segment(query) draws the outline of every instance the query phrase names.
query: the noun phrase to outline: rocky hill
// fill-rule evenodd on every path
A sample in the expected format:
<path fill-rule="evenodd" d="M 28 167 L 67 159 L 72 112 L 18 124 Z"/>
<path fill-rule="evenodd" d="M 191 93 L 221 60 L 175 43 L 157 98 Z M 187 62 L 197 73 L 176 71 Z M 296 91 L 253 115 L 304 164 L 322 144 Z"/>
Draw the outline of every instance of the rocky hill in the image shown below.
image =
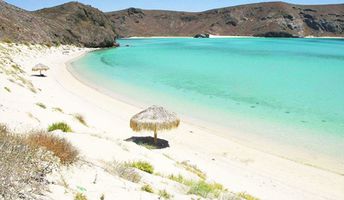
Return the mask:
<path fill-rule="evenodd" d="M 149 10 L 145 10 L 133 8 L 104 14 L 98 9 L 75 2 L 65 4 L 32 12 L 21 9 L 0 0 L 0 40 L 50 44 L 72 44 L 89 47 L 106 47 L 113 46 L 115 37 L 146 36 L 193 36 L 199 33 L 217 35 L 232 35 L 278 37 L 332 36 L 333 37 L 344 37 L 344 4 L 332 5 L 314 5 L 310 6 L 289 4 L 281 2 L 251 4 L 199 12 L 184 12 Z"/>
<path fill-rule="evenodd" d="M 89 47 L 108 47 L 113 45 L 116 36 L 113 24 L 100 10 L 75 2 L 64 4 L 56 7 L 30 12 L 16 7 L 0 0 L 0 39 L 9 41 L 52 44 L 72 44 Z"/>
<path fill-rule="evenodd" d="M 114 24 L 116 31 L 121 37 L 136 36 L 193 36 L 199 33 L 206 33 L 216 35 L 231 35 L 281 37 L 327 36 L 344 36 L 344 4 L 332 5 L 296 5 L 279 2 L 274 2 L 270 3 L 261 3 L 244 5 L 211 10 L 202 12 L 179 12 L 169 11 L 147 10 L 132 8 L 124 10 L 106 13 Z"/>

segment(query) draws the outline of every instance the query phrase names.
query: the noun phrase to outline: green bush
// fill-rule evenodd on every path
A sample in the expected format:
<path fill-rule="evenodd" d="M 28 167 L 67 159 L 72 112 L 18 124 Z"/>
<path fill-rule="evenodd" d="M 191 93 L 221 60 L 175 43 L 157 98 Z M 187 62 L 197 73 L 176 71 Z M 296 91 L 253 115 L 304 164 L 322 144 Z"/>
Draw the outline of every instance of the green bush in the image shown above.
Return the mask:
<path fill-rule="evenodd" d="M 143 191 L 150 193 L 154 193 L 154 191 L 151 185 L 147 184 L 146 184 L 142 186 L 141 189 Z"/>
<path fill-rule="evenodd" d="M 67 124 L 63 122 L 57 122 L 59 123 L 54 123 L 49 126 L 48 129 L 49 132 L 56 130 L 60 130 L 64 132 L 72 132 L 72 131 L 71 127 Z"/>
<path fill-rule="evenodd" d="M 144 171 L 148 173 L 153 174 L 154 172 L 154 167 L 149 163 L 145 161 L 135 161 L 137 162 L 132 162 L 128 163 L 128 166 L 139 169 L 140 170 Z"/>

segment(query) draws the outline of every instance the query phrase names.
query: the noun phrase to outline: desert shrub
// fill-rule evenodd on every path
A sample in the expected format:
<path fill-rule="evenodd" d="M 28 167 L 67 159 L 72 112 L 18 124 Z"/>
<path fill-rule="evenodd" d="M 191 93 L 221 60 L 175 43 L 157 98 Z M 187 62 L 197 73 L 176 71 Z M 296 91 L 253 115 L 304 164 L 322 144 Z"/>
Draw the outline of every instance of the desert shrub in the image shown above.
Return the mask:
<path fill-rule="evenodd" d="M 25 70 L 21 69 L 21 67 L 17 64 L 12 64 L 11 66 L 16 72 L 23 73 L 24 71 Z"/>
<path fill-rule="evenodd" d="M 36 105 L 44 109 L 46 109 L 46 108 L 45 104 L 39 102 L 37 103 L 36 104 Z"/>
<path fill-rule="evenodd" d="M 154 191 L 151 185 L 147 184 L 146 184 L 142 186 L 141 189 L 143 191 L 150 193 L 154 193 Z"/>
<path fill-rule="evenodd" d="M 220 193 L 224 191 L 224 189 L 222 185 L 217 183 L 208 183 L 202 180 L 197 182 L 192 183 L 188 192 L 188 194 L 193 194 L 206 198 L 210 197 L 211 198 L 217 198 L 220 194 Z"/>
<path fill-rule="evenodd" d="M 0 134 L 7 134 L 9 131 L 6 125 L 1 123 L 0 124 Z"/>
<path fill-rule="evenodd" d="M 180 175 L 172 175 L 174 174 L 168 176 L 169 179 L 174 181 L 185 185 L 190 187 L 191 186 L 196 183 L 195 182 L 194 180 L 189 180 L 185 179 L 182 175 L 178 174 Z"/>
<path fill-rule="evenodd" d="M 158 193 L 161 198 L 167 199 L 171 199 L 172 197 L 171 193 L 170 195 L 166 190 L 159 190 L 159 193 Z"/>
<path fill-rule="evenodd" d="M 84 194 L 80 193 L 77 193 L 74 198 L 74 200 L 87 200 L 87 198 Z"/>
<path fill-rule="evenodd" d="M 62 109 L 58 107 L 54 107 L 53 109 L 52 107 L 53 111 L 63 113 L 63 110 Z"/>
<path fill-rule="evenodd" d="M 59 158 L 61 163 L 65 165 L 69 165 L 73 163 L 78 160 L 78 154 L 79 154 L 76 148 L 69 142 L 66 139 L 55 136 L 47 133 L 43 131 L 32 132 L 27 138 L 27 141 L 30 146 L 37 147 L 42 147 L 52 152 L 55 156 Z"/>
<path fill-rule="evenodd" d="M 195 165 L 190 164 L 186 161 L 182 161 L 184 162 L 177 163 L 180 165 L 188 171 L 193 173 L 197 175 L 200 178 L 204 180 L 206 179 L 206 174 L 202 171 Z"/>
<path fill-rule="evenodd" d="M 248 200 L 259 200 L 259 198 L 257 198 L 245 192 L 240 192 L 236 194 L 243 199 Z"/>
<path fill-rule="evenodd" d="M 58 160 L 51 152 L 41 149 L 33 148 L 25 142 L 25 138 L 8 132 L 7 128 L 1 124 L 0 133 L 0 199 L 35 199 L 35 196 L 41 194 L 47 187 L 48 182 L 46 178 L 47 174 L 51 173 L 58 165 Z"/>
<path fill-rule="evenodd" d="M 8 44 L 13 43 L 11 39 L 5 38 L 7 39 L 3 39 L 3 42 L 8 43 Z"/>
<path fill-rule="evenodd" d="M 58 47 L 62 45 L 61 44 L 59 41 L 53 41 L 54 46 Z"/>
<path fill-rule="evenodd" d="M 11 91 L 8 87 L 4 87 L 4 88 L 7 92 L 11 92 Z"/>
<path fill-rule="evenodd" d="M 49 126 L 48 129 L 49 132 L 56 130 L 60 130 L 64 132 L 72 132 L 72 131 L 71 127 L 67 124 L 63 122 L 56 122 L 58 123 L 54 123 Z"/>
<path fill-rule="evenodd" d="M 208 183 L 203 180 L 195 181 L 197 180 L 185 179 L 182 175 L 178 174 L 180 175 L 169 175 L 168 177 L 169 179 L 185 185 L 189 187 L 188 195 L 189 194 L 193 194 L 206 198 L 208 197 L 215 198 L 213 197 L 217 198 L 221 192 L 226 191 L 222 185 L 218 183 Z"/>
<path fill-rule="evenodd" d="M 133 162 L 127 163 L 128 166 L 139 169 L 139 170 L 144 171 L 148 173 L 153 174 L 154 170 L 154 167 L 149 163 L 145 161 L 137 161 Z"/>
<path fill-rule="evenodd" d="M 118 176 L 124 179 L 132 182 L 137 183 L 141 180 L 141 177 L 139 173 L 135 171 L 135 169 L 125 164 L 114 161 L 115 162 L 109 163 L 107 164 L 105 168 L 107 172 Z"/>
<path fill-rule="evenodd" d="M 74 118 L 77 120 L 82 124 L 86 126 L 87 126 L 87 124 L 83 115 L 76 113 L 77 114 L 73 114 Z"/>

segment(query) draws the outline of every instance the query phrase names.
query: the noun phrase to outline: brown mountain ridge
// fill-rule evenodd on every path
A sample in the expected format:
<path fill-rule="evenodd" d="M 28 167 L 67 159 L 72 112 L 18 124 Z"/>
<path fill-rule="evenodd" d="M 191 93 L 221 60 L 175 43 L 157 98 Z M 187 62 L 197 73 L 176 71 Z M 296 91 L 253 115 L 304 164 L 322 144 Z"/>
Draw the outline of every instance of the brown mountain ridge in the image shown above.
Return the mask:
<path fill-rule="evenodd" d="M 330 5 L 297 5 L 281 2 L 259 3 L 210 10 L 202 12 L 185 12 L 154 10 L 145 10 L 134 8 L 105 13 L 95 8 L 75 2 L 66 3 L 62 5 L 35 11 L 27 11 L 16 7 L 0 0 L 0 40 L 9 40 L 20 42 L 64 44 L 71 44 L 89 47 L 108 47 L 113 45 L 116 37 L 145 36 L 193 36 L 200 33 L 216 35 L 241 36 L 286 37 L 304 37 L 308 36 L 323 37 L 344 37 L 344 4 Z"/>

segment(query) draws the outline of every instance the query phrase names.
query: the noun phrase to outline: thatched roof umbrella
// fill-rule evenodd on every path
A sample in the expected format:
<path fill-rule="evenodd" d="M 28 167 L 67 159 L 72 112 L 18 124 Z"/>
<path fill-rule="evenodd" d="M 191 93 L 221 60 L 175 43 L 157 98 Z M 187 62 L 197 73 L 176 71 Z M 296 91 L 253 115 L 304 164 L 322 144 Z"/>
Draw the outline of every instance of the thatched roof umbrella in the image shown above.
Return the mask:
<path fill-rule="evenodd" d="M 166 130 L 170 130 L 179 126 L 180 121 L 176 114 L 168 111 L 162 107 L 156 106 L 152 106 L 148 108 L 133 116 L 130 121 L 130 127 L 135 131 L 144 131 L 142 130 L 154 131 L 154 143 L 157 144 L 157 131 Z"/>
<path fill-rule="evenodd" d="M 32 68 L 32 71 L 39 71 L 40 72 L 40 76 L 43 76 L 42 71 L 46 71 L 49 70 L 49 67 L 43 64 L 40 63 L 38 64 Z"/>

